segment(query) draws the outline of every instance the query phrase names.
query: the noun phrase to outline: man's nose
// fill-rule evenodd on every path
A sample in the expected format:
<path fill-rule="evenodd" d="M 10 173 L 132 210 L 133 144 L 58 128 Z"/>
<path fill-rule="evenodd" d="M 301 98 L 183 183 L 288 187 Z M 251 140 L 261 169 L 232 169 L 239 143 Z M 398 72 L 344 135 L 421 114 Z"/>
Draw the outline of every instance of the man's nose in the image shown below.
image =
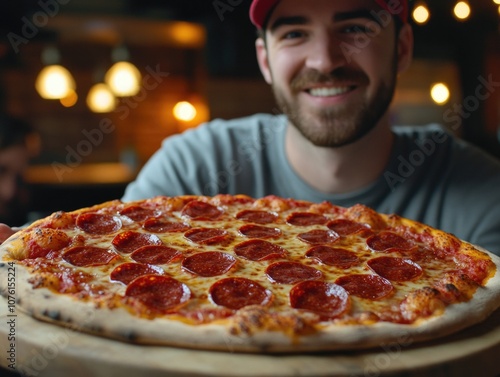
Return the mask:
<path fill-rule="evenodd" d="M 346 59 L 342 47 L 342 42 L 336 37 L 328 33 L 324 33 L 324 35 L 318 36 L 312 44 L 307 56 L 306 63 L 307 67 L 318 71 L 327 74 L 346 64 Z"/>

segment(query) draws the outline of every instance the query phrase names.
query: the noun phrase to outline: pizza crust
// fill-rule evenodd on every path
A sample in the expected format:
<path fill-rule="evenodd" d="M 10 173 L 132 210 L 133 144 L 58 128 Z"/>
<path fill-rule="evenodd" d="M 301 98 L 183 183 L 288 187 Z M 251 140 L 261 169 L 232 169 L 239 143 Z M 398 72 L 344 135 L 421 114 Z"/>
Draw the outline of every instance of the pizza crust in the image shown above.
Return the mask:
<path fill-rule="evenodd" d="M 307 352 L 366 349 L 387 344 L 399 343 L 408 345 L 446 336 L 483 321 L 500 307 L 500 258 L 485 251 L 491 258 L 497 267 L 497 272 L 487 283 L 485 287 L 479 287 L 474 296 L 470 301 L 447 306 L 444 314 L 429 318 L 421 319 L 410 325 L 403 325 L 385 322 L 381 322 L 370 325 L 330 325 L 311 335 L 291 336 L 275 331 L 258 331 L 252 334 L 232 335 L 229 323 L 217 323 L 198 325 L 189 325 L 179 321 L 157 318 L 150 320 L 133 316 L 123 308 L 112 309 L 104 308 L 97 309 L 89 302 L 75 300 L 73 297 L 55 293 L 45 288 L 35 289 L 29 284 L 30 274 L 27 268 L 21 265 L 16 265 L 18 308 L 38 319 L 76 330 L 137 344 L 162 345 L 198 349 L 204 349 L 231 352 L 274 353 Z M 6 276 L 7 264 L 0 264 L 0 292 L 7 297 Z"/>

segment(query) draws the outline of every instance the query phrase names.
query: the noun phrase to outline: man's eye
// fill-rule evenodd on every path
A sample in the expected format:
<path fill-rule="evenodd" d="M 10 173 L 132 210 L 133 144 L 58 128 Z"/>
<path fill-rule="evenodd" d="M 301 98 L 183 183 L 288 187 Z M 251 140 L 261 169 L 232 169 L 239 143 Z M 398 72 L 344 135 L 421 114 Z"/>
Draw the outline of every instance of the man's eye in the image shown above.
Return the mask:
<path fill-rule="evenodd" d="M 291 31 L 284 34 L 283 39 L 295 39 L 300 38 L 304 36 L 304 33 L 299 31 Z"/>

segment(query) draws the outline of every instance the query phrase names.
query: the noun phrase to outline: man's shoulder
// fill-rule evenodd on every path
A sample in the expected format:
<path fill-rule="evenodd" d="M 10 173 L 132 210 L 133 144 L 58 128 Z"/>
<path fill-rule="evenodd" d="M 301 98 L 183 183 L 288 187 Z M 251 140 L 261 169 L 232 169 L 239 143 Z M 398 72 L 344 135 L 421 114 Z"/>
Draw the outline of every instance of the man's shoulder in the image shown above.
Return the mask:
<path fill-rule="evenodd" d="M 430 124 L 421 126 L 397 126 L 393 127 L 393 131 L 401 141 L 418 149 L 423 149 L 423 153 L 430 150 L 436 151 L 436 157 L 442 158 L 444 153 L 457 163 L 462 163 L 469 166 L 479 163 L 483 166 L 498 172 L 500 175 L 500 161 L 475 145 L 459 137 L 445 127 L 438 124 Z"/>

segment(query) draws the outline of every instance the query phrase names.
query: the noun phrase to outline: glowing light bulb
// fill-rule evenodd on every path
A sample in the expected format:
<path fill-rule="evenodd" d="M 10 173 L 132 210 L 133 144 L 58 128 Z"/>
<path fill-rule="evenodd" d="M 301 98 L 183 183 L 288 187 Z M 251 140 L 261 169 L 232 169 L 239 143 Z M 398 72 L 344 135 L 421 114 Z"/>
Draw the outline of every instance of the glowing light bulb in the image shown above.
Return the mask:
<path fill-rule="evenodd" d="M 461 20 L 465 20 L 469 17 L 471 13 L 471 9 L 468 3 L 464 1 L 460 1 L 455 5 L 454 10 L 454 14 L 457 19 Z"/>
<path fill-rule="evenodd" d="M 125 61 L 121 61 L 114 64 L 107 72 L 105 76 L 105 82 L 116 96 L 121 96 L 123 97 L 136 95 L 140 89 L 141 75 L 139 71 L 132 63 Z"/>
<path fill-rule="evenodd" d="M 66 97 L 60 99 L 60 103 L 65 107 L 70 107 L 74 106 L 77 102 L 78 101 L 78 97 L 77 93 L 73 90 L 70 90 L 70 91 Z"/>
<path fill-rule="evenodd" d="M 422 24 L 426 23 L 429 19 L 430 17 L 430 13 L 428 9 L 425 5 L 419 5 L 414 9 L 413 14 L 413 18 L 416 23 Z"/>
<path fill-rule="evenodd" d="M 35 86 L 37 91 L 42 98 L 49 99 L 60 99 L 64 98 L 74 91 L 76 86 L 73 78 L 69 71 L 64 67 L 60 65 L 50 65 L 43 68 L 36 79 Z"/>
<path fill-rule="evenodd" d="M 173 113 L 175 118 L 182 121 L 187 122 L 191 121 L 192 120 L 196 117 L 197 113 L 196 109 L 190 102 L 186 101 L 181 101 L 176 104 L 173 109 Z"/>
<path fill-rule="evenodd" d="M 450 97 L 450 93 L 449 89 L 446 84 L 442 83 L 437 83 L 432 86 L 431 91 L 431 97 L 436 104 L 442 105 L 448 102 L 448 101 Z"/>
<path fill-rule="evenodd" d="M 114 110 L 116 106 L 116 99 L 113 93 L 107 85 L 103 83 L 98 83 L 93 86 L 89 91 L 87 98 L 87 105 L 93 112 L 100 113 L 110 112 Z"/>

